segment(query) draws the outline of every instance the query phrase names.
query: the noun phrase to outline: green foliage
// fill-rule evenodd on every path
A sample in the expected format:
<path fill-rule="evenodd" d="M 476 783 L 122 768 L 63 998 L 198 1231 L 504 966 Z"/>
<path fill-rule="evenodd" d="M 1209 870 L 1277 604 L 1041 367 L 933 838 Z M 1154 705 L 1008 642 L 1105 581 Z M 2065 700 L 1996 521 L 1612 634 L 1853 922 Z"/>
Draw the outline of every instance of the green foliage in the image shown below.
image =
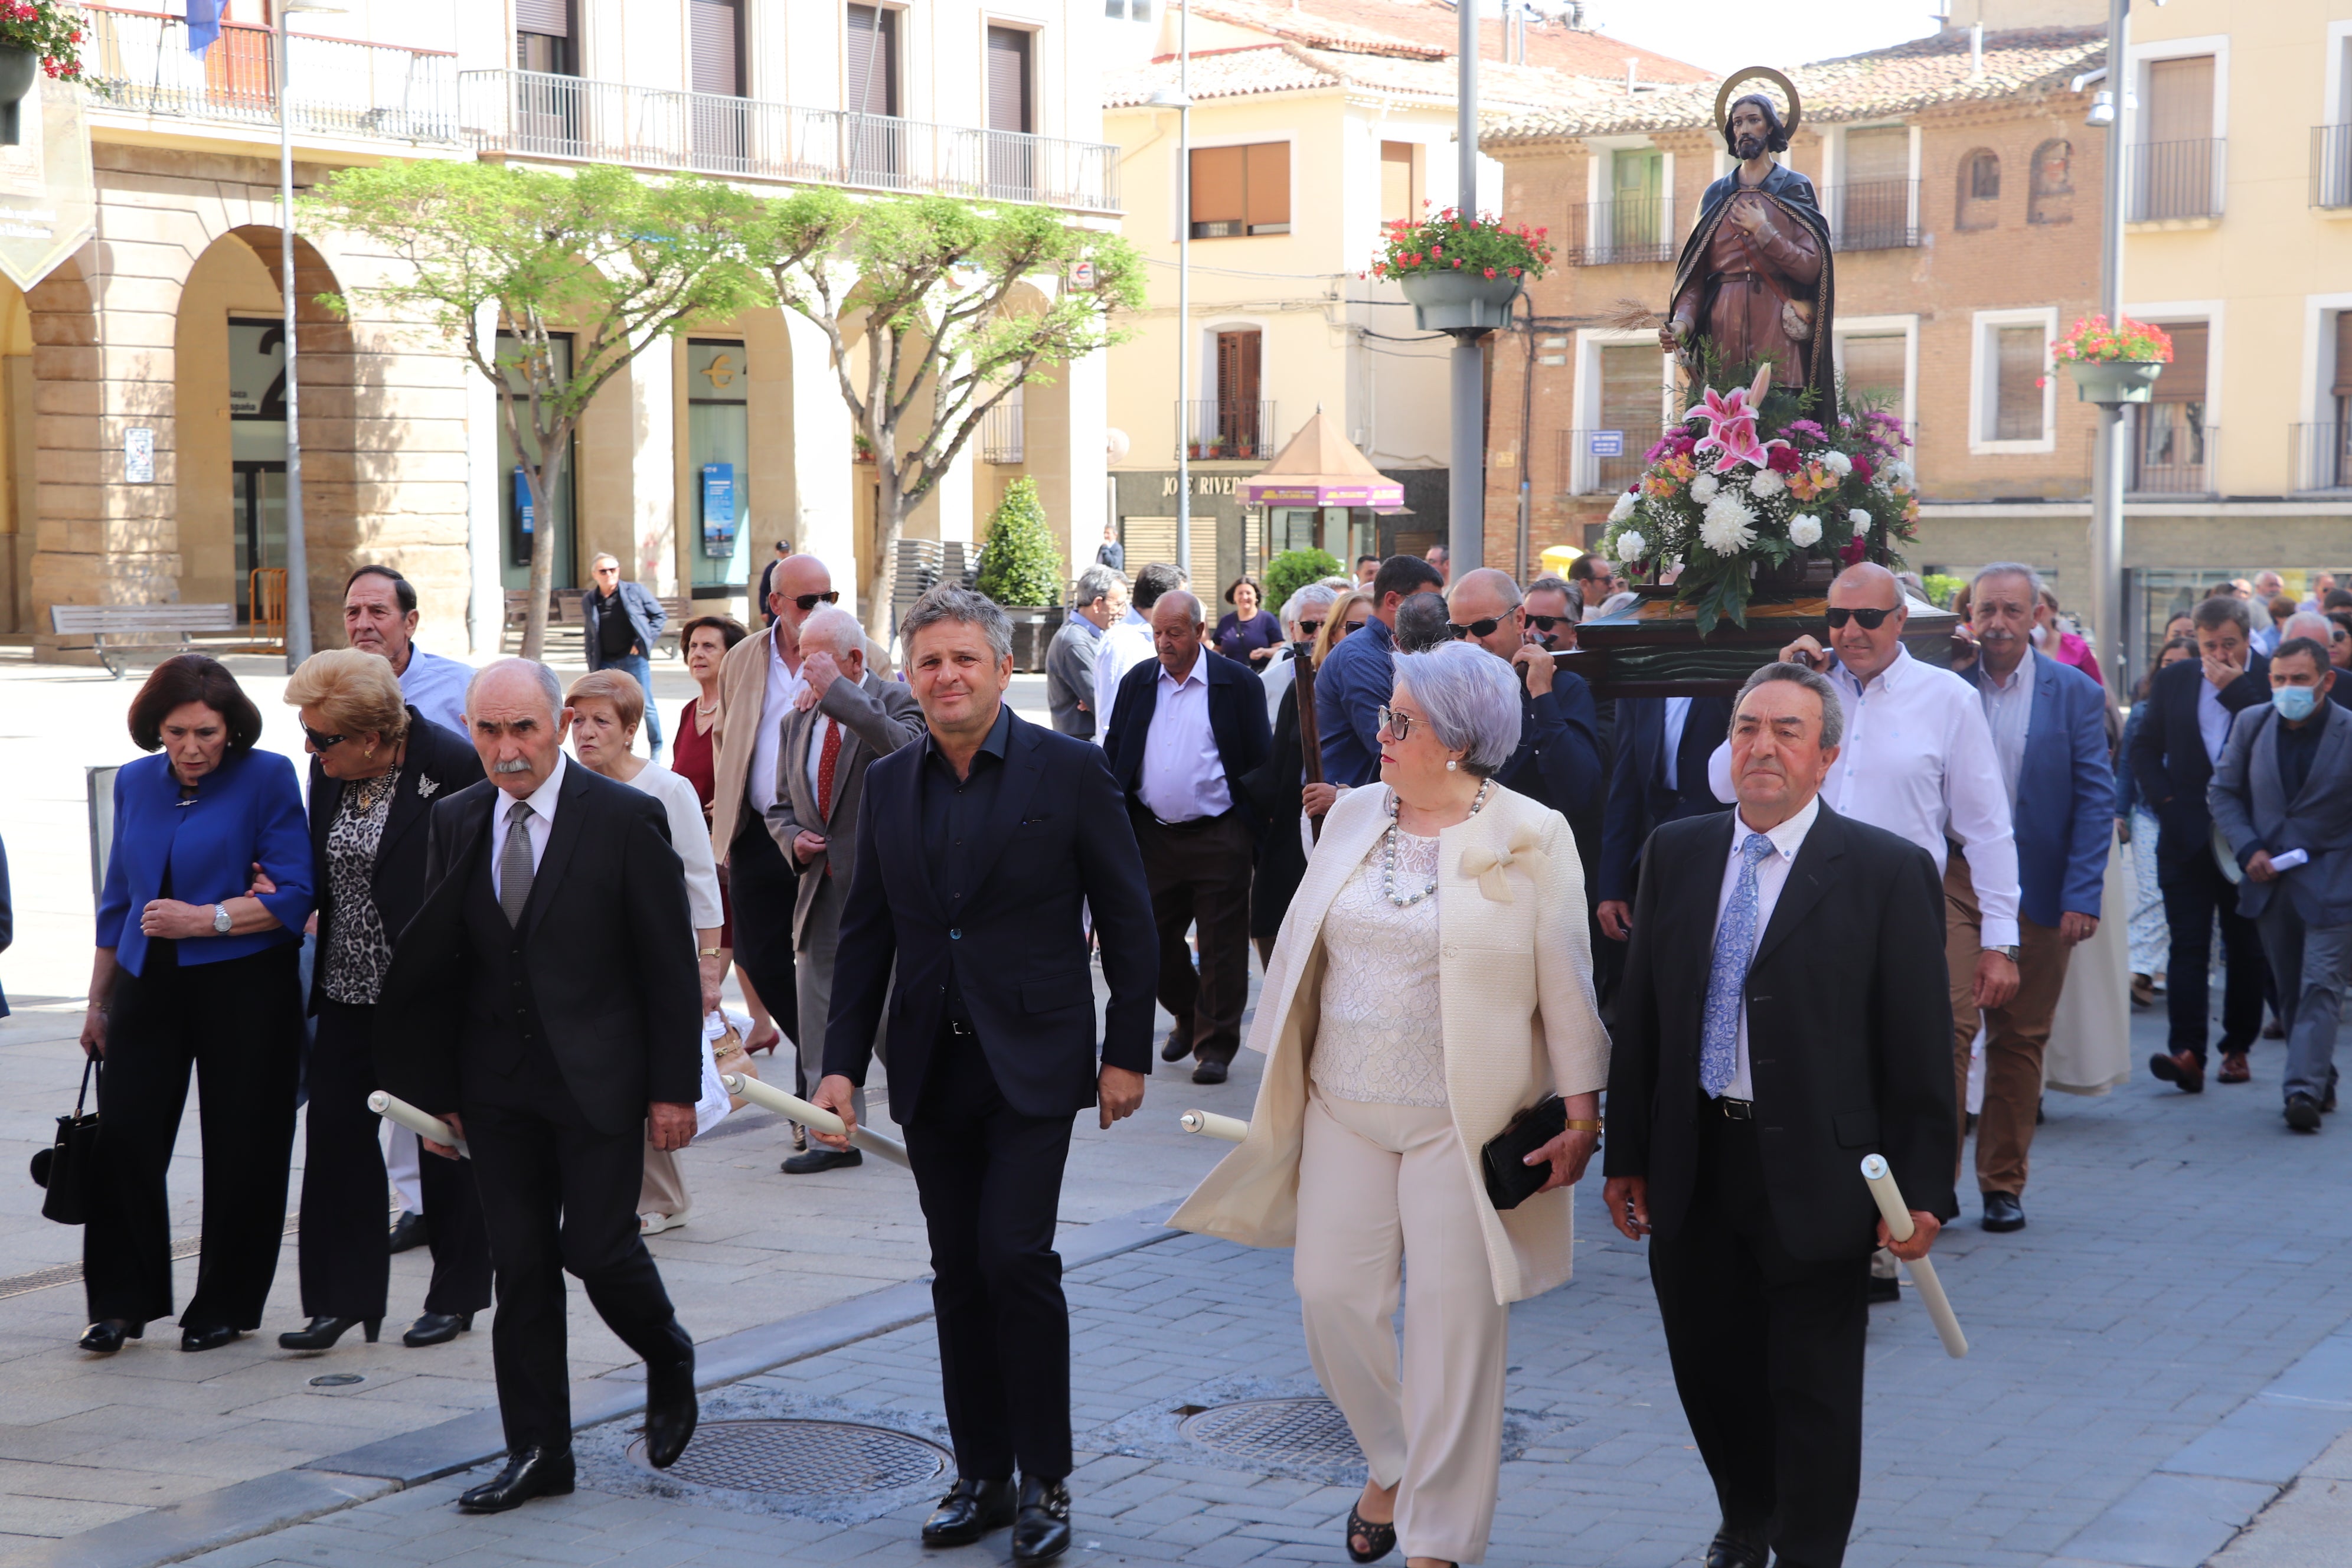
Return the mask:
<path fill-rule="evenodd" d="M 1268 562 L 1263 576 L 1266 598 L 1265 608 L 1276 612 L 1299 587 L 1324 577 L 1344 574 L 1344 565 L 1334 556 L 1320 548 L 1280 552 Z"/>
<path fill-rule="evenodd" d="M 1922 582 L 1931 604 L 1937 607 L 1948 609 L 1954 605 L 1956 595 L 1966 581 L 1958 576 L 1938 574 L 1928 574 L 1922 576 Z"/>
<path fill-rule="evenodd" d="M 975 584 L 980 592 L 1002 605 L 1019 606 L 1051 606 L 1063 602 L 1065 577 L 1064 563 L 1052 534 L 1033 479 L 1024 476 L 1011 482 L 992 519 L 989 537 L 979 562 Z"/>
<path fill-rule="evenodd" d="M 52 79 L 88 83 L 80 51 L 88 24 L 79 6 L 50 0 L 10 0 L 0 7 L 0 47 L 28 50 L 37 55 L 43 72 Z M 108 90 L 103 85 L 89 84 L 103 94 Z M 38 112 L 38 93 L 30 94 Z"/>

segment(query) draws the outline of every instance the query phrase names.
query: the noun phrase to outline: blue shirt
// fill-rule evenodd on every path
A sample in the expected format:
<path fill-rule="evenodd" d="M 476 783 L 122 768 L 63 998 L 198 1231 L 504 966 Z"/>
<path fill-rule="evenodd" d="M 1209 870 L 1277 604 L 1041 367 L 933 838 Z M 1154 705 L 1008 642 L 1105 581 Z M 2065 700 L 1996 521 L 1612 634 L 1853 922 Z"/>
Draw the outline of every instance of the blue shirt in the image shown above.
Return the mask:
<path fill-rule="evenodd" d="M 1316 692 L 1325 782 L 1352 788 L 1370 784 L 1379 777 L 1378 710 L 1393 693 L 1393 632 L 1377 615 L 1334 646 L 1317 672 Z"/>
<path fill-rule="evenodd" d="M 96 946 L 114 949 L 121 967 L 140 975 L 149 949 L 137 915 L 162 893 L 168 876 L 171 898 L 201 907 L 245 895 L 257 862 L 278 889 L 259 900 L 281 922 L 278 930 L 187 939 L 179 944 L 178 962 L 184 967 L 246 956 L 281 943 L 298 942 L 314 904 L 311 842 L 297 777 L 289 759 L 274 752 L 230 752 L 184 805 L 165 754 L 146 755 L 119 769 L 114 779 L 114 836 L 96 920 Z"/>
<path fill-rule="evenodd" d="M 398 676 L 404 701 L 428 721 L 450 730 L 461 737 L 470 735 L 463 717 L 467 688 L 476 670 L 470 666 L 450 658 L 431 654 L 412 645 L 408 667 Z"/>

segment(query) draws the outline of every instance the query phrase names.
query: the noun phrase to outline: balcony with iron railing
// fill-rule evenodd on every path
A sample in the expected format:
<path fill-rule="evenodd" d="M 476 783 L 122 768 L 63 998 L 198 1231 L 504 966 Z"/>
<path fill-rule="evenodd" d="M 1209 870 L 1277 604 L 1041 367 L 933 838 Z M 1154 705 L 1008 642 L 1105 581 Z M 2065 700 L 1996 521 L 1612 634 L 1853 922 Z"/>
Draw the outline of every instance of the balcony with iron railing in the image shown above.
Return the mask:
<path fill-rule="evenodd" d="M 204 56 L 190 54 L 184 18 L 158 13 L 87 5 L 82 57 L 97 106 L 161 116 L 275 127 L 278 112 L 274 34 L 270 27 L 224 22 L 218 39 Z M 297 33 L 288 39 L 289 114 L 294 130 L 307 134 L 381 137 L 417 142 L 453 143 L 457 140 L 457 57 L 452 53 L 329 38 Z"/>
<path fill-rule="evenodd" d="M 2352 207 L 2352 123 L 2314 126 L 2311 134 L 2309 205 L 2316 209 L 2339 209 Z"/>
<path fill-rule="evenodd" d="M 2352 423 L 2330 422 L 2290 426 L 2290 467 L 2293 488 L 2296 492 L 2352 491 Z"/>
<path fill-rule="evenodd" d="M 1559 495 L 1613 493 L 1627 489 L 1643 473 L 1644 454 L 1660 439 L 1664 423 L 1654 416 L 1646 421 L 1633 420 L 1611 428 L 1567 429 L 1557 432 L 1555 466 Z"/>
<path fill-rule="evenodd" d="M 2218 428 L 2193 416 L 2203 405 L 2180 403 L 2153 403 L 2137 406 L 2131 423 L 2130 468 L 2126 490 L 2133 495 L 2208 495 L 2216 493 Z"/>
<path fill-rule="evenodd" d="M 1677 245 L 1671 196 L 1622 198 L 1570 207 L 1568 262 L 1576 266 L 1673 261 Z"/>
<path fill-rule="evenodd" d="M 499 69 L 459 73 L 459 103 L 464 136 L 476 150 L 551 160 L 620 163 L 642 169 L 730 178 L 824 184 L 896 192 L 928 193 L 1097 211 L 1116 211 L 1117 148 L 1105 144 L 793 105 L 772 100 L 661 89 L 541 72 Z"/>
<path fill-rule="evenodd" d="M 1018 465 L 1025 460 L 1024 420 L 1024 405 L 1016 400 L 999 403 L 983 413 L 979 434 L 980 458 L 982 462 L 1003 465 Z"/>
<path fill-rule="evenodd" d="M 2133 222 L 2188 221 L 2217 218 L 2222 215 L 2226 166 L 2224 140 L 2214 138 L 2132 144 L 2125 149 L 2127 220 Z"/>
<path fill-rule="evenodd" d="M 1823 193 L 1834 250 L 1843 252 L 1916 247 L 1920 243 L 1917 212 L 1918 181 L 1906 179 L 1854 182 L 1829 188 Z"/>
<path fill-rule="evenodd" d="M 1185 454 L 1192 460 L 1265 461 L 1273 457 L 1276 404 L 1271 400 L 1219 399 L 1186 401 L 1178 405 L 1180 437 Z"/>

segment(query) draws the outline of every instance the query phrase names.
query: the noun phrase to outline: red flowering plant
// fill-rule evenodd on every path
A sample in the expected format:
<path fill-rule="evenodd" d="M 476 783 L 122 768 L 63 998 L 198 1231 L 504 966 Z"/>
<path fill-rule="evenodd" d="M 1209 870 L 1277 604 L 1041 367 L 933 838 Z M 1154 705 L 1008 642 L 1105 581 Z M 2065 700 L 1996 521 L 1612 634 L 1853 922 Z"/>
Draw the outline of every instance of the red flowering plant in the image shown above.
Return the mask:
<path fill-rule="evenodd" d="M 47 77 L 73 82 L 84 79 L 80 55 L 83 19 L 79 6 L 55 0 L 0 0 L 0 48 L 24 49 L 37 55 Z"/>
<path fill-rule="evenodd" d="M 1369 268 L 1369 276 L 1384 279 L 1460 272 L 1491 279 L 1542 278 L 1554 257 L 1546 228 L 1521 224 L 1510 228 L 1493 215 L 1465 215 L 1450 206 L 1415 224 L 1406 219 L 1395 219 L 1383 226 L 1381 251 Z"/>
<path fill-rule="evenodd" d="M 2173 347 L 2169 335 L 2158 326 L 2122 318 L 2119 328 L 2111 328 L 2105 316 L 2101 314 L 2077 320 L 2068 332 L 2053 344 L 2052 354 L 2054 362 L 2172 362 Z"/>

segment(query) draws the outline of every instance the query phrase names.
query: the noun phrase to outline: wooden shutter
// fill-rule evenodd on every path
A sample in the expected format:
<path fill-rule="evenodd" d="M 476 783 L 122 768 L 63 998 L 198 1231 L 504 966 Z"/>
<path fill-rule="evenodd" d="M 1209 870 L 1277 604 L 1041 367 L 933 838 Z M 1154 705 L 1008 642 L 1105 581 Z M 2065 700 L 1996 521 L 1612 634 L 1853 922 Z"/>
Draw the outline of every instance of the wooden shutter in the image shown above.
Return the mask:
<path fill-rule="evenodd" d="M 1289 149 L 1288 143 L 1266 143 L 1245 147 L 1245 231 L 1251 234 L 1288 233 L 1290 228 Z"/>
<path fill-rule="evenodd" d="M 1381 145 L 1381 216 L 1383 223 L 1397 220 L 1416 221 L 1420 216 L 1413 178 L 1413 144 L 1407 142 L 1384 141 Z"/>
<path fill-rule="evenodd" d="M 1627 450 L 1636 455 L 1656 440 L 1661 429 L 1662 384 L 1660 357 L 1646 345 L 1604 345 L 1601 350 L 1601 391 L 1599 428 L 1622 431 Z"/>
<path fill-rule="evenodd" d="M 1217 395 L 1221 405 L 1254 405 L 1259 400 L 1262 334 L 1256 329 L 1220 331 L 1216 340 Z"/>
<path fill-rule="evenodd" d="M 1031 34 L 1020 29 L 992 26 L 987 29 L 987 68 L 988 128 L 996 132 L 1034 132 L 1031 101 Z"/>
<path fill-rule="evenodd" d="M 877 6 L 853 5 L 847 5 L 847 41 L 845 107 L 849 112 L 897 116 L 898 110 L 895 13 Z"/>
<path fill-rule="evenodd" d="M 2143 140 L 2150 144 L 2210 140 L 2212 135 L 2214 57 L 2209 56 L 2150 61 L 2147 68 L 2148 106 Z"/>
<path fill-rule="evenodd" d="M 567 38 L 570 35 L 570 0 L 515 0 L 515 25 L 517 32 Z"/>
<path fill-rule="evenodd" d="M 695 93 L 740 97 L 745 88 L 740 76 L 739 50 L 740 13 L 732 0 L 691 0 L 692 84 Z"/>
<path fill-rule="evenodd" d="M 1157 563 L 1172 564 L 1176 559 L 1176 518 L 1127 515 L 1121 518 L 1120 536 L 1124 548 L 1128 574 L 1131 578 L 1142 566 Z M 1194 524 L 1198 527 L 1202 514 L 1194 513 Z"/>
<path fill-rule="evenodd" d="M 2153 389 L 2153 401 L 2173 403 L 2202 403 L 2207 399 L 2209 322 L 2168 324 L 2165 329 L 2172 340 L 2175 356 L 2160 374 Z"/>
<path fill-rule="evenodd" d="M 1191 216 L 1194 237 L 1238 235 L 1244 232 L 1244 149 L 1240 147 L 1199 148 L 1192 151 Z"/>
<path fill-rule="evenodd" d="M 2352 309 L 2336 311 L 2335 319 L 2335 344 L 2336 348 L 2334 379 L 2331 395 L 2338 397 L 2352 396 Z"/>

